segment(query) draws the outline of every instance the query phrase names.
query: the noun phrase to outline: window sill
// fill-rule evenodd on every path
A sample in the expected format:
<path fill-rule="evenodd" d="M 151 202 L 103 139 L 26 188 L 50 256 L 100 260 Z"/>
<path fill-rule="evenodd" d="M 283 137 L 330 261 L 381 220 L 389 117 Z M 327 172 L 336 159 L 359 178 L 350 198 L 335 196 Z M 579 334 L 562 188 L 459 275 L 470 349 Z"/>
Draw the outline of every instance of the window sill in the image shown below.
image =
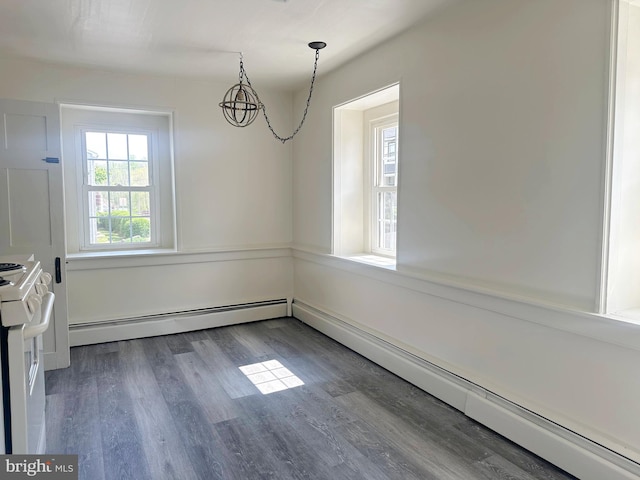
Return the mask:
<path fill-rule="evenodd" d="M 545 299 L 507 294 L 502 291 L 489 289 L 432 275 L 427 272 L 413 272 L 402 266 L 397 270 L 393 265 L 386 267 L 364 261 L 368 255 L 334 255 L 298 246 L 294 246 L 294 258 L 304 262 L 309 262 L 346 272 L 360 275 L 397 287 L 470 307 L 539 325 L 567 333 L 577 335 L 640 352 L 640 308 L 606 314 L 599 314 L 579 310 L 545 301 Z M 360 265 L 369 265 L 369 269 Z"/>
<path fill-rule="evenodd" d="M 384 268 L 390 270 L 396 270 L 396 259 L 394 258 L 371 254 L 362 253 L 362 254 L 343 256 L 341 258 L 358 262 L 373 266 L 378 267 Z"/>
<path fill-rule="evenodd" d="M 113 250 L 105 251 L 101 250 L 89 251 L 85 251 L 74 253 L 70 253 L 65 256 L 67 260 L 84 259 L 113 258 L 139 256 L 162 255 L 172 254 L 176 253 L 176 249 L 162 248 L 155 248 L 153 249 L 123 250 Z"/>
<path fill-rule="evenodd" d="M 604 316 L 620 321 L 629 323 L 637 325 L 640 325 L 640 308 L 634 308 L 630 309 L 609 313 L 611 314 L 605 314 Z"/>

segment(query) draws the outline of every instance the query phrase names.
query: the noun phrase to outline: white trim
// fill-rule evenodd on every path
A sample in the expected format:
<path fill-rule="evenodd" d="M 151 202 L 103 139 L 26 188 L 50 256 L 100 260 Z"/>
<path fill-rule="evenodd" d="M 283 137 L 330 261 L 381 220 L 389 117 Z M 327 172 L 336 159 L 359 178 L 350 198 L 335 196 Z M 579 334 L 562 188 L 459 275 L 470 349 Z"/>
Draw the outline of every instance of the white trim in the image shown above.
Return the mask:
<path fill-rule="evenodd" d="M 174 113 L 172 109 L 152 107 L 146 108 L 92 105 L 67 102 L 60 102 L 60 118 L 64 119 L 62 132 L 63 136 L 63 145 L 68 151 L 62 156 L 65 167 L 65 177 L 72 189 L 66 193 L 66 198 L 71 200 L 72 207 L 67 219 L 67 227 L 72 234 L 66 237 L 70 241 L 66 248 L 70 254 L 83 253 L 120 251 L 124 252 L 154 249 L 176 249 L 178 239 L 176 209 L 174 146 Z M 151 192 L 152 210 L 151 214 L 152 242 L 143 244 L 111 244 L 107 246 L 90 244 L 85 234 L 87 230 L 86 192 L 87 188 L 84 180 L 86 176 L 82 142 L 82 130 L 87 128 L 108 131 L 143 133 L 150 136 L 149 162 L 150 183 L 149 187 L 142 187 Z"/>
<path fill-rule="evenodd" d="M 607 298 L 609 279 L 611 220 L 612 197 L 613 187 L 613 169 L 615 134 L 615 118 L 616 108 L 618 51 L 619 19 L 620 0 L 611 0 L 611 15 L 610 30 L 609 69 L 607 91 L 607 109 L 605 125 L 605 145 L 603 174 L 602 223 L 600 255 L 598 269 L 599 271 L 595 309 L 597 313 L 604 314 L 608 312 Z"/>
<path fill-rule="evenodd" d="M 400 86 L 401 79 L 398 80 L 355 98 L 354 99 L 346 100 L 334 106 L 334 110 L 348 107 L 350 109 L 363 111 L 378 106 L 396 101 L 399 99 L 399 90 L 395 91 L 393 89 Z"/>
<path fill-rule="evenodd" d="M 276 258 L 291 258 L 291 249 L 286 245 L 275 245 L 255 247 L 245 246 L 230 247 L 214 251 L 208 251 L 198 252 L 166 250 L 96 252 L 92 255 L 84 253 L 66 255 L 67 271 L 90 270 L 113 268 L 124 268 L 198 263 Z"/>
<path fill-rule="evenodd" d="M 342 120 L 339 107 L 335 106 L 332 110 L 332 115 L 331 136 L 332 146 L 331 151 L 332 155 L 331 162 L 331 195 L 330 216 L 331 220 L 330 225 L 330 253 L 343 252 L 342 241 L 342 159 L 341 150 L 343 139 L 343 131 Z M 306 247 L 318 251 L 318 247 Z"/>
<path fill-rule="evenodd" d="M 45 371 L 59 369 L 68 367 L 70 363 L 69 359 L 61 360 L 56 352 L 44 352 L 43 357 L 44 367 Z M 68 331 L 65 330 L 64 336 L 67 336 L 67 343 L 68 341 Z"/>
<path fill-rule="evenodd" d="M 331 255 L 324 255 L 303 250 L 298 246 L 293 249 L 294 258 L 345 271 L 418 292 L 538 324 L 557 330 L 564 331 L 631 349 L 640 352 L 640 324 L 610 315 L 603 315 L 576 310 L 537 298 L 504 293 L 497 288 L 483 287 L 450 277 L 445 278 L 429 272 L 416 272 L 399 269 L 390 269 Z"/>
<path fill-rule="evenodd" d="M 395 116 L 399 120 L 399 96 L 400 82 L 398 82 L 347 102 L 334 106 L 332 119 L 331 206 L 331 253 L 345 255 L 372 252 L 372 230 L 377 222 L 372 221 L 373 168 L 371 166 L 370 132 L 369 127 L 370 121 Z"/>
<path fill-rule="evenodd" d="M 97 103 L 87 101 L 68 99 L 55 99 L 53 102 L 61 107 L 70 108 L 81 110 L 96 111 L 118 113 L 124 112 L 138 114 L 161 115 L 173 116 L 175 109 L 174 107 L 163 106 L 137 105 L 132 104 L 110 103 L 101 102 Z"/>
<path fill-rule="evenodd" d="M 293 309 L 294 316 L 315 329 L 334 339 L 459 410 L 467 415 L 570 473 L 584 480 L 632 480 L 640 477 L 640 464 L 519 406 L 394 345 L 374 335 L 294 298 Z"/>
<path fill-rule="evenodd" d="M 158 336 L 256 321 L 287 316 L 287 303 L 286 299 L 277 300 L 247 304 L 212 308 L 207 310 L 200 310 L 117 320 L 70 326 L 69 337 L 71 346 L 87 345 L 131 339 Z"/>

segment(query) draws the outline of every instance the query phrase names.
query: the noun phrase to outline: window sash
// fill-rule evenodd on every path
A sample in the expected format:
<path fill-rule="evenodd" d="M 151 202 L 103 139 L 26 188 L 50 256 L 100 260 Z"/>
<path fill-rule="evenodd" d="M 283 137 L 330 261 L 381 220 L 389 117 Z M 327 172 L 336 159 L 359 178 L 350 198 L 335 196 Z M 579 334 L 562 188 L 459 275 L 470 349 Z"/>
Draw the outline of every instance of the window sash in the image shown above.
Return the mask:
<path fill-rule="evenodd" d="M 376 222 L 374 226 L 376 230 L 375 243 L 372 249 L 375 252 L 390 255 L 395 254 L 396 246 L 397 220 L 397 189 L 387 188 L 385 189 L 375 189 L 376 195 Z"/>
<path fill-rule="evenodd" d="M 397 193 L 398 157 L 398 116 L 396 114 L 384 118 L 373 120 L 370 124 L 371 157 L 370 162 L 372 173 L 371 177 L 369 218 L 370 244 L 370 252 L 380 255 L 394 257 L 396 253 L 397 223 Z M 395 140 L 384 145 L 383 132 L 390 128 L 396 128 Z M 385 180 L 390 176 L 394 177 L 393 185 L 389 185 Z"/>
<path fill-rule="evenodd" d="M 82 162 L 81 201 L 83 211 L 82 234 L 81 250 L 126 250 L 159 246 L 159 200 L 155 151 L 155 140 L 153 132 L 134 128 L 128 129 L 121 129 L 106 128 L 102 125 L 94 128 L 88 126 L 80 130 L 80 157 Z M 87 136 L 89 132 L 135 136 L 147 136 L 146 158 L 131 158 L 128 141 L 126 147 L 126 154 L 119 153 L 114 159 L 109 157 L 109 144 L 107 140 L 104 154 L 89 158 L 87 154 Z M 115 165 L 122 163 L 127 166 L 127 185 L 109 185 L 110 177 L 109 167 L 111 163 Z M 107 184 L 92 184 L 89 174 L 90 162 L 107 162 L 106 179 Z M 130 184 L 146 182 L 133 182 L 131 173 L 132 164 L 139 164 L 146 162 L 148 180 L 144 186 Z M 107 195 L 106 206 L 101 207 L 102 216 L 91 203 L 91 192 L 102 192 Z M 127 213 L 113 215 L 113 211 L 112 194 L 122 193 L 125 200 L 122 211 Z M 138 195 L 138 200 L 148 204 L 148 215 L 134 209 L 134 197 L 135 193 L 148 195 L 148 200 L 144 201 L 144 195 Z M 107 235 L 106 241 L 98 242 L 99 230 L 102 235 Z M 119 233 L 124 234 L 121 239 Z M 148 241 L 141 241 L 148 237 Z M 98 229 L 101 223 L 102 229 Z"/>

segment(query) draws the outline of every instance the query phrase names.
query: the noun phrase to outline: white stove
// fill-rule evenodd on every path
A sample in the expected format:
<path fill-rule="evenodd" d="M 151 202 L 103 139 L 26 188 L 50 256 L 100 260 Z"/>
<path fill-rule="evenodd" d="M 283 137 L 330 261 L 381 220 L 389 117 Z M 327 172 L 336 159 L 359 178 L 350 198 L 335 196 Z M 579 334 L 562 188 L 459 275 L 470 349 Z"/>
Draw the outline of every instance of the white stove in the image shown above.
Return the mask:
<path fill-rule="evenodd" d="M 54 296 L 47 286 L 51 283 L 51 275 L 42 271 L 40 263 L 31 256 L 0 257 L 0 349 L 4 427 L 4 435 L 0 436 L 0 453 L 27 454 L 44 453 L 46 443 L 44 417 L 44 366 L 42 360 L 42 335 L 48 328 L 52 315 Z"/>
<path fill-rule="evenodd" d="M 0 287 L 5 286 L 11 286 L 15 285 L 15 282 L 9 279 L 18 276 L 22 276 L 26 271 L 26 266 L 18 263 L 12 262 L 5 262 L 0 264 L 0 283 Z"/>
<path fill-rule="evenodd" d="M 25 259 L 33 257 L 21 257 L 0 257 L 0 302 L 2 309 L 2 325 L 6 327 L 30 323 L 39 312 L 44 298 L 49 291 L 48 286 L 51 282 L 51 274 L 42 271 L 39 262 Z M 20 264 L 15 261 L 3 261 L 8 259 L 22 260 Z"/>

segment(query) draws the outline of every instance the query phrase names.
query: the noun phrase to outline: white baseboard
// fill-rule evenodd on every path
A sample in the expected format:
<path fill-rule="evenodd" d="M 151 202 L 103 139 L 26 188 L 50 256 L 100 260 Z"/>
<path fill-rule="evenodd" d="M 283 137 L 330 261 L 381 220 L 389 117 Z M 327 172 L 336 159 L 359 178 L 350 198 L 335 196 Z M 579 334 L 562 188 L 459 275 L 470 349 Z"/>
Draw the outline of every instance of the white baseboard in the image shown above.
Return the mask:
<path fill-rule="evenodd" d="M 524 408 L 519 406 L 394 345 L 337 318 L 294 299 L 292 309 L 294 317 L 341 343 L 459 410 L 470 417 L 582 480 L 637 480 L 640 476 L 640 464 L 633 461 Z"/>
<path fill-rule="evenodd" d="M 69 330 L 70 346 L 86 345 L 131 339 L 158 336 L 256 321 L 287 316 L 288 305 L 285 299 L 265 302 L 261 302 L 210 309 L 134 318 L 80 325 L 71 325 Z"/>

